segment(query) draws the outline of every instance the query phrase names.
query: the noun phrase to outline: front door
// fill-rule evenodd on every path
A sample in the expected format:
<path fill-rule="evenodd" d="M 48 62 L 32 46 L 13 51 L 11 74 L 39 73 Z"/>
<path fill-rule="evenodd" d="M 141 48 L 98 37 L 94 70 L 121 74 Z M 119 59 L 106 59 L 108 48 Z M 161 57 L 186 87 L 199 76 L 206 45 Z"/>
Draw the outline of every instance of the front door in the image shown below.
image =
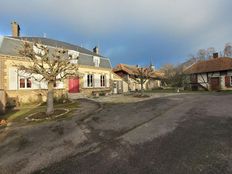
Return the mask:
<path fill-rule="evenodd" d="M 70 78 L 69 81 L 69 93 L 79 93 L 79 77 L 74 77 L 76 78 Z"/>
<path fill-rule="evenodd" d="M 219 77 L 212 77 L 210 80 L 210 82 L 211 90 L 216 91 L 220 90 L 220 81 Z"/>

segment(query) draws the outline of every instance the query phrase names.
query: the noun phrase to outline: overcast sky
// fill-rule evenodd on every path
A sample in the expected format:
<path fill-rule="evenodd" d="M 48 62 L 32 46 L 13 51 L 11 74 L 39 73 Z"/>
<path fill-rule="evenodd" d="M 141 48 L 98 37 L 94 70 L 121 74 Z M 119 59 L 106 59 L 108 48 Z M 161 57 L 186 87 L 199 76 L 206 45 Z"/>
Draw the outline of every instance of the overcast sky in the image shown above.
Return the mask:
<path fill-rule="evenodd" d="M 28 36 L 44 36 L 45 32 L 47 37 L 72 43 L 91 49 L 96 45 L 99 45 L 101 54 L 110 58 L 113 65 L 120 63 L 148 65 L 151 59 L 157 68 L 167 63 L 179 63 L 185 60 L 189 54 L 196 53 L 198 49 L 203 48 L 214 47 L 218 50 L 221 50 L 226 42 L 232 42 L 232 24 L 231 20 L 232 12 L 231 8 L 232 4 L 232 0 L 0 0 L 0 35 L 11 35 L 10 22 L 15 20 L 21 25 L 21 35 Z"/>

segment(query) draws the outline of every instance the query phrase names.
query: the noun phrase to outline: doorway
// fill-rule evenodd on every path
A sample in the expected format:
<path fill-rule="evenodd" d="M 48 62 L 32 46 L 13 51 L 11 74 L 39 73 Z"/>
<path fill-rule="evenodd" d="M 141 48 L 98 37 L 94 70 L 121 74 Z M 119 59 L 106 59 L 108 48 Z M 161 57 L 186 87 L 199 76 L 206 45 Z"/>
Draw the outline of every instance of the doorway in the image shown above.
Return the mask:
<path fill-rule="evenodd" d="M 80 92 L 79 87 L 79 77 L 75 77 L 73 78 L 69 78 L 69 93 L 79 93 Z"/>
<path fill-rule="evenodd" d="M 220 81 L 219 77 L 212 77 L 210 80 L 210 86 L 212 91 L 216 91 L 220 90 Z"/>

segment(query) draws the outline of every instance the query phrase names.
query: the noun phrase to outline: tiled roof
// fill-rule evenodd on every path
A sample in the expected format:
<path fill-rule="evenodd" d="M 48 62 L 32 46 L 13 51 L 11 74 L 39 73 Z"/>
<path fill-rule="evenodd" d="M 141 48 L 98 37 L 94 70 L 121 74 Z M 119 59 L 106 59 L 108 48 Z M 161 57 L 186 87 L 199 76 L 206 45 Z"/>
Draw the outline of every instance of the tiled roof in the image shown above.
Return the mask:
<path fill-rule="evenodd" d="M 220 58 L 216 58 L 204 61 L 199 61 L 186 69 L 184 72 L 187 74 L 203 73 L 208 72 L 215 72 L 228 70 L 232 70 L 232 58 L 224 57 Z"/>
<path fill-rule="evenodd" d="M 0 45 L 0 54 L 14 56 L 20 56 L 19 51 L 20 50 L 23 48 L 23 40 L 26 40 L 30 42 L 39 42 L 45 45 L 53 47 L 58 47 L 76 51 L 80 52 L 78 63 L 81 65 L 94 66 L 93 57 L 93 56 L 97 56 L 100 57 L 100 63 L 99 67 L 106 68 L 112 68 L 111 65 L 110 60 L 94 53 L 84 48 L 80 47 L 74 45 L 59 41 L 57 41 L 45 38 L 37 38 L 34 40 L 35 38 L 33 37 L 16 38 L 8 37 L 2 37 L 2 41 Z M 44 40 L 39 40 L 39 39 L 43 39 Z"/>
<path fill-rule="evenodd" d="M 118 64 L 113 70 L 114 72 L 123 71 L 128 74 L 131 75 L 138 75 L 139 73 L 138 67 L 130 65 L 122 64 Z M 161 78 L 163 77 L 163 73 L 159 71 L 155 70 L 156 71 L 152 71 L 150 76 L 153 78 Z"/>

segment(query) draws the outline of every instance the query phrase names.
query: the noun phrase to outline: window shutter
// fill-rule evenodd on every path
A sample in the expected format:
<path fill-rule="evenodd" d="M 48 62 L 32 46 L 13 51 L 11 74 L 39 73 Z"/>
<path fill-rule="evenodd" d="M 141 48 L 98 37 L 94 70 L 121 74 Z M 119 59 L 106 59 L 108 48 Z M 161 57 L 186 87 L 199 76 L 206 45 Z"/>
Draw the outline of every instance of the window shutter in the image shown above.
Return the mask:
<path fill-rule="evenodd" d="M 83 79 L 83 87 L 86 88 L 87 86 L 87 74 L 84 74 Z"/>
<path fill-rule="evenodd" d="M 106 77 L 106 87 L 110 87 L 110 79 L 108 74 L 104 77 Z"/>
<path fill-rule="evenodd" d="M 17 90 L 18 88 L 18 78 L 17 69 L 13 67 L 12 67 L 10 68 L 9 69 L 9 84 L 8 82 L 9 86 L 9 90 Z"/>
<path fill-rule="evenodd" d="M 225 85 L 226 87 L 230 87 L 230 78 L 232 77 L 228 76 L 225 76 Z"/>

